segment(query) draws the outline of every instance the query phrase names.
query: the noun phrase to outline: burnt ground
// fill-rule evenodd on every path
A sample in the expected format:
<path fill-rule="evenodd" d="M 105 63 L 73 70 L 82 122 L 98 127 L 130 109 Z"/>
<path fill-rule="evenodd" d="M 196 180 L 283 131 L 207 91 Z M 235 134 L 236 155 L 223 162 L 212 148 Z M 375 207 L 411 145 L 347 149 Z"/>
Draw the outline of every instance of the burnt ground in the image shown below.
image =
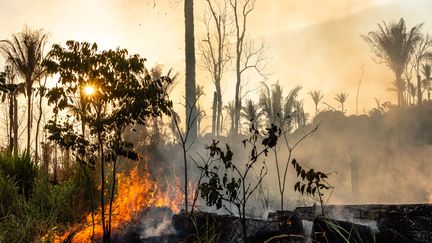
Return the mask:
<path fill-rule="evenodd" d="M 268 220 L 256 219 L 248 219 L 248 242 L 263 242 L 272 238 L 269 242 L 307 242 L 312 239 L 316 242 L 360 242 L 364 243 L 371 242 L 432 242 L 432 204 L 407 204 L 405 205 L 334 205 L 326 206 L 325 210 L 328 214 L 325 219 L 318 216 L 319 208 L 315 207 L 298 207 L 292 212 L 286 211 L 269 214 Z M 113 237 L 113 242 L 154 242 L 158 243 L 185 242 L 231 242 L 242 242 L 241 225 L 238 217 L 227 215 L 219 215 L 202 212 L 195 213 L 192 217 L 184 213 L 174 214 L 167 208 L 149 209 L 141 215 L 142 220 L 137 221 L 118 231 Z M 307 221 L 313 222 L 312 232 L 304 232 L 302 224 Z"/>

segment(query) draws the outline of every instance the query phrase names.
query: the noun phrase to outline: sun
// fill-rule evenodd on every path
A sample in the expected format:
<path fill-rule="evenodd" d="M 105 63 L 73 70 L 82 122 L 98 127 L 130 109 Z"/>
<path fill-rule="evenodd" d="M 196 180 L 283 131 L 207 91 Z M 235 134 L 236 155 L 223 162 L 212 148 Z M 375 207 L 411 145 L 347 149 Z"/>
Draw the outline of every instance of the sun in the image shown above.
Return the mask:
<path fill-rule="evenodd" d="M 86 96 L 90 96 L 94 95 L 95 91 L 95 88 L 89 85 L 87 85 L 86 87 L 85 85 L 83 92 L 84 90 L 84 93 Z"/>

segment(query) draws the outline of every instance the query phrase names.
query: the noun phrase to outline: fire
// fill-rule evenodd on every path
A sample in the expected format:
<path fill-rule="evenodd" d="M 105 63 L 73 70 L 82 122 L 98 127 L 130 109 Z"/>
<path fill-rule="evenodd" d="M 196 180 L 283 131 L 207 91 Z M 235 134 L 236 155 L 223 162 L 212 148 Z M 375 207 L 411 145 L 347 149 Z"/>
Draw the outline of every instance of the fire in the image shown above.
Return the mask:
<path fill-rule="evenodd" d="M 139 172 L 137 168 L 133 168 L 127 175 L 121 174 L 117 174 L 117 195 L 113 203 L 112 210 L 112 232 L 136 218 L 140 212 L 147 208 L 154 207 L 169 207 L 175 213 L 179 212 L 183 201 L 183 194 L 178 184 L 179 180 L 176 176 L 174 182 L 168 183 L 168 186 L 163 192 L 157 181 L 152 180 L 149 172 Z M 70 230 L 62 235 L 53 237 L 53 242 L 63 242 L 73 232 L 73 242 L 87 242 L 91 241 L 93 229 L 92 219 L 92 215 L 88 214 L 83 222 L 71 227 Z M 94 239 L 101 238 L 103 233 L 101 225 L 101 211 L 99 208 L 94 215 Z M 108 212 L 109 206 L 107 201 L 105 210 L 106 214 L 106 221 L 108 218 Z"/>

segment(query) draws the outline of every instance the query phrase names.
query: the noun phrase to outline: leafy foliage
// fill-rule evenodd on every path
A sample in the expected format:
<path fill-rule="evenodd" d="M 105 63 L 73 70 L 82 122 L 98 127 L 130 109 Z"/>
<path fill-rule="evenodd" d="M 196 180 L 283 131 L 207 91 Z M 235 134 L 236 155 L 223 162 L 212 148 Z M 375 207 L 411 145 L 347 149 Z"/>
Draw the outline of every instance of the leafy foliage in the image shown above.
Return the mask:
<path fill-rule="evenodd" d="M 28 198 L 32 192 L 32 188 L 38 172 L 38 168 L 36 164 L 31 159 L 29 154 L 25 153 L 21 155 L 16 154 L 12 155 L 11 153 L 7 152 L 1 152 L 0 157 L 0 174 L 4 177 L 9 179 L 17 189 L 18 192 Z"/>
<path fill-rule="evenodd" d="M 17 87 L 17 85 L 15 84 L 10 84 L 6 83 L 6 73 L 4 72 L 0 72 L 0 92 L 9 93 L 9 92 L 13 92 Z"/>
<path fill-rule="evenodd" d="M 49 139 L 54 141 L 64 147 L 74 150 L 78 158 L 83 156 L 90 144 L 87 138 L 72 129 L 75 121 L 80 121 L 89 127 L 90 135 L 101 134 L 112 152 L 108 157 L 113 157 L 113 154 L 121 155 L 135 160 L 138 156 L 131 149 L 131 144 L 117 139 L 112 132 L 116 131 L 120 132 L 127 126 L 135 124 L 144 124 L 146 117 L 152 116 L 156 117 L 165 114 L 169 114 L 168 108 L 172 106 L 172 102 L 168 100 L 165 92 L 166 84 L 172 82 L 168 76 L 153 81 L 144 66 L 145 60 L 137 55 L 129 56 L 125 49 L 120 49 L 97 52 L 97 44 L 81 43 L 68 40 L 67 49 L 55 44 L 49 54 L 49 58 L 44 63 L 50 74 L 59 73 L 59 86 L 48 91 L 48 104 L 54 104 L 54 113 L 67 109 L 73 111 L 72 119 L 66 120 L 62 125 L 56 119 L 49 121 L 47 128 L 50 133 Z M 96 92 L 93 97 L 85 97 L 83 90 L 86 85 L 95 86 Z M 99 118 L 95 116 L 97 112 L 101 113 Z M 108 108 L 111 112 L 105 112 Z"/>
<path fill-rule="evenodd" d="M 314 198 L 317 198 L 321 205 L 322 210 L 322 214 L 324 217 L 324 202 L 323 197 L 324 195 L 322 191 L 324 190 L 328 190 L 333 188 L 326 180 L 328 177 L 330 175 L 319 171 L 315 171 L 314 169 L 304 169 L 294 158 L 292 161 L 292 165 L 295 171 L 298 178 L 302 178 L 294 186 L 294 190 L 299 192 L 299 193 L 308 195 Z"/>

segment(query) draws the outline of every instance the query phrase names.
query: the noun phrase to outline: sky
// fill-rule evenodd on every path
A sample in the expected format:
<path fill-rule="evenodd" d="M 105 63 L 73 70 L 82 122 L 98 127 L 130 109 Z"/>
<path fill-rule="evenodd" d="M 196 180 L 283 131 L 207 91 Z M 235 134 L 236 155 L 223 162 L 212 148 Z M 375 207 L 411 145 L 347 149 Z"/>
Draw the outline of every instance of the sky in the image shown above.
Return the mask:
<path fill-rule="evenodd" d="M 270 74 L 266 82 L 270 84 L 280 82 L 286 91 L 297 85 L 303 86 L 302 97 L 308 112 L 312 113 L 313 103 L 307 93 L 312 90 L 322 90 L 326 103 L 338 108 L 338 104 L 334 99 L 335 93 L 348 92 L 347 114 L 355 114 L 355 97 L 363 65 L 364 71 L 358 104 L 359 113 L 365 113 L 375 106 L 375 98 L 386 101 L 396 102 L 395 94 L 389 91 L 392 75 L 388 68 L 383 64 L 379 65 L 372 60 L 370 51 L 360 36 L 376 29 L 376 24 L 385 21 L 396 21 L 402 17 L 406 18 L 409 27 L 424 21 L 424 30 L 431 32 L 430 15 L 427 11 L 432 5 L 430 0 L 301 0 L 257 0 L 255 9 L 250 18 L 249 37 L 256 42 L 265 41 L 269 63 L 267 73 Z M 1 0 L 0 19 L 2 24 L 0 39 L 9 39 L 11 34 L 21 31 L 24 25 L 37 29 L 42 29 L 50 34 L 47 49 L 54 43 L 64 44 L 68 40 L 97 42 L 100 49 L 121 47 L 128 49 L 129 53 L 137 53 L 146 58 L 150 67 L 157 63 L 163 64 L 166 70 L 172 68 L 180 74 L 180 82 L 175 95 L 181 96 L 183 91 L 184 49 L 184 21 L 182 0 L 41 0 Z M 195 1 L 196 42 L 201 41 L 203 25 L 202 18 L 205 11 L 205 0 Z M 206 95 L 201 102 L 210 102 L 214 88 L 207 74 L 198 66 L 197 83 L 205 86 Z M 229 69 L 223 84 L 225 101 L 233 100 L 233 70 Z M 259 90 L 262 80 L 254 73 L 248 73 L 244 79 L 250 90 Z M 197 52 L 197 62 L 201 61 Z M 251 92 L 251 97 L 257 96 Z"/>

